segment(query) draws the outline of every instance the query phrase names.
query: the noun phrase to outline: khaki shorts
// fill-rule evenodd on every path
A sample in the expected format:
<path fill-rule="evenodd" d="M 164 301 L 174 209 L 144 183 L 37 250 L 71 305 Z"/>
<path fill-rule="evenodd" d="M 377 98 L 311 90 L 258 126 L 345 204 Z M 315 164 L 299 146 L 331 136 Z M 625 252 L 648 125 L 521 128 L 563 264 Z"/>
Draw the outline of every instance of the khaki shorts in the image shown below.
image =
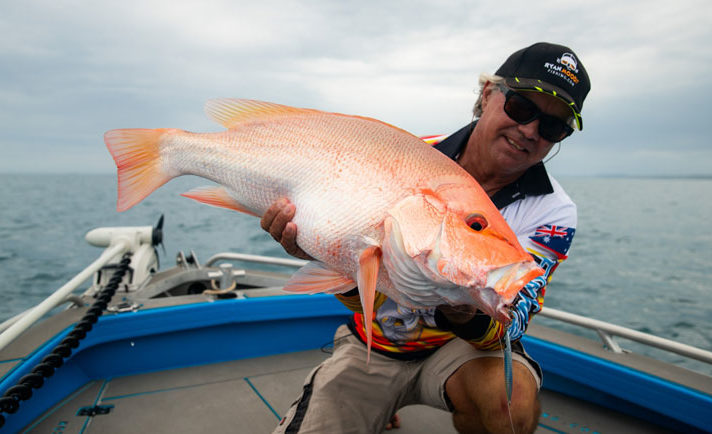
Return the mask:
<path fill-rule="evenodd" d="M 397 360 L 372 351 L 370 363 L 366 364 L 366 346 L 352 334 L 345 324 L 337 329 L 334 338 L 334 354 L 318 366 L 308 375 L 301 394 L 288 411 L 273 433 L 380 433 L 399 408 L 414 404 L 422 404 L 451 411 L 445 391 L 445 382 L 459 367 L 470 360 L 482 357 L 502 357 L 502 351 L 485 352 L 476 350 L 468 343 L 460 339 L 453 340 L 425 359 L 412 361 Z M 513 353 L 513 359 L 523 363 L 541 386 L 541 371 L 537 363 L 522 351 Z"/>

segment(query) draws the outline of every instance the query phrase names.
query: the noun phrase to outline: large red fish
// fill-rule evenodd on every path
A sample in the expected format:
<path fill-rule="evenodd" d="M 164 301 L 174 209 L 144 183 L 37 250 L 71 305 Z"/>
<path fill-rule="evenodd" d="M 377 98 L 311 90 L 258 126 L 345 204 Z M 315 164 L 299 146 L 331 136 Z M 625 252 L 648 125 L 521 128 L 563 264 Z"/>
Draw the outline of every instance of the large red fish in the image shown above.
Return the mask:
<path fill-rule="evenodd" d="M 508 305 L 526 282 L 544 273 L 518 243 L 517 238 L 479 184 L 460 166 L 410 133 L 373 119 L 297 108 L 252 100 L 222 99 L 209 101 L 205 111 L 228 130 L 215 133 L 193 133 L 176 129 L 120 129 L 107 132 L 104 140 L 118 167 L 118 211 L 127 210 L 174 177 L 190 174 L 201 176 L 221 185 L 197 189 L 183 195 L 198 201 L 259 216 L 278 198 L 286 197 L 297 207 L 294 222 L 299 229 L 297 243 L 316 260 L 296 272 L 285 289 L 289 291 L 342 293 L 358 285 L 366 319 L 369 349 L 375 288 L 402 305 L 414 308 L 442 305 L 473 305 L 500 321 L 509 322 Z"/>

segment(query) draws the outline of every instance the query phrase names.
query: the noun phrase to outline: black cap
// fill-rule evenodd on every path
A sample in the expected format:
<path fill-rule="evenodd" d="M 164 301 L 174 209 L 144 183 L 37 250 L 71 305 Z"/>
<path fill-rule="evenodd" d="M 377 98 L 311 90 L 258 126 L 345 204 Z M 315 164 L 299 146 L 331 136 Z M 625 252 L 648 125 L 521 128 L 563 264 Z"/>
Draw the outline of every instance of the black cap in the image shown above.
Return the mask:
<path fill-rule="evenodd" d="M 572 108 L 578 129 L 582 130 L 582 122 L 581 111 L 584 100 L 590 89 L 590 83 L 588 75 L 583 65 L 571 49 L 565 46 L 543 42 L 539 42 L 513 53 L 495 73 L 499 76 L 505 78 L 505 82 L 511 89 L 518 89 L 535 90 L 556 96 L 563 100 Z"/>

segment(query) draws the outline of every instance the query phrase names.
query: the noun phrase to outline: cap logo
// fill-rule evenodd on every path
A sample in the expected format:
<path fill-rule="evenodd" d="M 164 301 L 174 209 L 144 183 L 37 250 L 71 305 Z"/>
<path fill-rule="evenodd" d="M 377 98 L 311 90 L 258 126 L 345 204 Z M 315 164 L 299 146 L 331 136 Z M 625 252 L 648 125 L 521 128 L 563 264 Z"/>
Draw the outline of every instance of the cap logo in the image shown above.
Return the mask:
<path fill-rule="evenodd" d="M 576 73 L 578 73 L 579 72 L 577 68 L 577 62 L 575 56 L 571 53 L 564 53 L 557 61 L 568 68 L 570 70 Z"/>
<path fill-rule="evenodd" d="M 579 73 L 576 57 L 571 53 L 566 52 L 561 55 L 561 57 L 556 59 L 556 63 L 550 62 L 545 62 L 544 67 L 547 72 L 565 80 L 567 82 L 573 87 L 580 81 L 576 74 Z"/>

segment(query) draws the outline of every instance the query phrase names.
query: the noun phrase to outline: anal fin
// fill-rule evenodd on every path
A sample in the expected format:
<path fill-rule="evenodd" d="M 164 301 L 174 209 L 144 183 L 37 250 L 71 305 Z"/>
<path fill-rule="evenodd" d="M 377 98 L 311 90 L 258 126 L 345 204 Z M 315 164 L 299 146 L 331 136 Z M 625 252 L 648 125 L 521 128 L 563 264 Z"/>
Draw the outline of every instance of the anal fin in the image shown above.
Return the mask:
<path fill-rule="evenodd" d="M 346 292 L 354 288 L 356 284 L 352 279 L 337 272 L 329 269 L 322 263 L 316 261 L 312 261 L 294 273 L 283 289 L 290 292 L 315 293 L 323 293 L 336 294 Z"/>
<path fill-rule="evenodd" d="M 208 186 L 206 187 L 200 187 L 181 194 L 182 196 L 193 199 L 199 202 L 218 207 L 230 209 L 257 217 L 261 217 L 253 211 L 236 201 L 223 186 Z"/>

